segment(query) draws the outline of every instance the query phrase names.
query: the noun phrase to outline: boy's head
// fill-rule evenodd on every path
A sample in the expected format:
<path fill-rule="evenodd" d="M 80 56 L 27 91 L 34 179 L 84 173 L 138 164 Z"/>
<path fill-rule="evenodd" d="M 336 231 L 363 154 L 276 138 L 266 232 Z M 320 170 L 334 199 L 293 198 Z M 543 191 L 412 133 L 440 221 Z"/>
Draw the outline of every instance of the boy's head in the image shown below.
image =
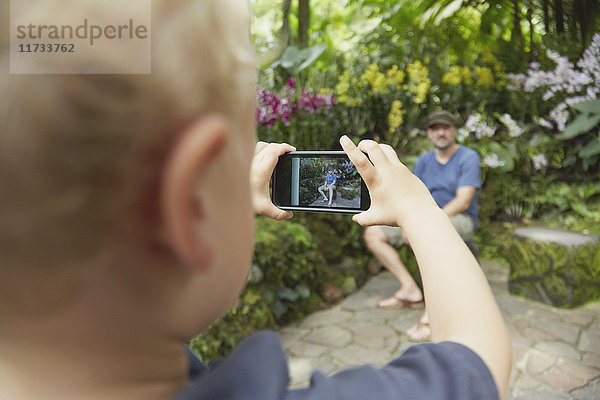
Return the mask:
<path fill-rule="evenodd" d="M 113 306 L 110 311 L 94 314 L 98 324 L 138 323 L 152 329 L 152 323 L 168 325 L 171 333 L 184 337 L 207 325 L 230 305 L 243 285 L 251 254 L 253 226 L 247 173 L 255 141 L 254 125 L 255 67 L 249 32 L 248 2 L 242 0 L 156 0 L 152 2 L 152 75 L 8 75 L 8 41 L 2 37 L 0 85 L 3 95 L 0 105 L 0 118 L 3 122 L 0 147 L 0 244 L 1 257 L 0 310 L 0 326 L 7 327 L 9 322 L 22 321 L 23 329 L 48 316 L 65 314 L 65 318 L 78 318 L 87 312 Z M 43 0 L 44 12 L 75 15 L 98 0 L 65 4 L 63 0 Z M 101 54 L 88 62 L 107 63 L 119 58 L 119 54 Z M 9 334 L 0 327 L 0 341 Z M 120 10 L 115 0 L 115 16 Z"/>

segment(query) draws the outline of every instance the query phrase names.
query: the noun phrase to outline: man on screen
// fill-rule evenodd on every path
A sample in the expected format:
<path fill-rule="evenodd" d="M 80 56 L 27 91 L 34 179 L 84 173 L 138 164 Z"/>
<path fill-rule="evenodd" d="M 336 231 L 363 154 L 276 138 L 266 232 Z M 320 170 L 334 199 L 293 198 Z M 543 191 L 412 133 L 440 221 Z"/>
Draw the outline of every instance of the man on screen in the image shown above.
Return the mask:
<path fill-rule="evenodd" d="M 318 188 L 319 193 L 325 198 L 321 202 L 328 202 L 328 206 L 332 206 L 333 196 L 333 192 L 336 188 L 337 178 L 332 169 L 329 169 L 327 174 L 325 178 L 325 184 Z M 327 192 L 328 190 L 329 198 L 324 193 L 325 189 Z"/>

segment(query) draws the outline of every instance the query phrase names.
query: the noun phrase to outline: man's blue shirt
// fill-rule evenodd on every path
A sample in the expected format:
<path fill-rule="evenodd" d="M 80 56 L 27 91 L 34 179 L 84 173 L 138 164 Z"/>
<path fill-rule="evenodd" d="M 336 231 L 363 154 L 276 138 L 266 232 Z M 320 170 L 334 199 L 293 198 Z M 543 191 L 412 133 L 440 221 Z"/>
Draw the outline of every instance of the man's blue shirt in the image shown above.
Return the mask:
<path fill-rule="evenodd" d="M 437 161 L 435 157 L 435 151 L 431 151 L 420 156 L 417 161 L 414 168 L 414 174 L 421 179 L 431 193 L 438 206 L 443 207 L 449 202 L 456 197 L 456 192 L 458 188 L 465 186 L 474 187 L 479 190 L 481 186 L 481 178 L 480 157 L 477 152 L 469 148 L 460 145 L 459 148 L 446 164 L 442 164 Z M 476 228 L 478 221 L 478 215 L 477 192 L 476 192 L 469 207 L 465 212 L 472 218 Z"/>
<path fill-rule="evenodd" d="M 332 174 L 332 175 L 327 174 L 326 179 L 326 184 L 329 185 L 333 182 L 337 180 L 337 178 L 336 174 Z"/>

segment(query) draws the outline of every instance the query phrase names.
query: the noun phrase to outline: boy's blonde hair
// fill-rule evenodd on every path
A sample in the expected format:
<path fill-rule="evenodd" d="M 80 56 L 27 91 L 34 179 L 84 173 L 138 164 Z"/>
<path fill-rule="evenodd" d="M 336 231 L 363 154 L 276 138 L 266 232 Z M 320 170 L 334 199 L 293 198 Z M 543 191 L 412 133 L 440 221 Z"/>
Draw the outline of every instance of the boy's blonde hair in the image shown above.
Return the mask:
<path fill-rule="evenodd" d="M 8 71 L 1 71 L 0 119 L 2 123 L 0 151 L 0 273 L 0 292 L 7 294 L 19 286 L 17 279 L 30 279 L 33 272 L 40 279 L 73 272 L 72 266 L 97 260 L 100 254 L 119 254 L 122 248 L 141 242 L 156 223 L 160 170 L 171 142 L 196 118 L 208 112 L 220 112 L 230 119 L 234 130 L 247 121 L 255 96 L 255 63 L 250 39 L 248 3 L 244 0 L 154 0 L 152 4 L 152 75 L 8 75 Z M 67 8 L 62 0 L 43 0 L 44 4 L 60 13 L 77 13 L 83 7 L 100 0 L 74 1 Z M 1 68 L 7 68 L 9 43 L 6 37 L 1 41 Z M 120 54 L 97 56 L 93 62 L 104 63 Z"/>

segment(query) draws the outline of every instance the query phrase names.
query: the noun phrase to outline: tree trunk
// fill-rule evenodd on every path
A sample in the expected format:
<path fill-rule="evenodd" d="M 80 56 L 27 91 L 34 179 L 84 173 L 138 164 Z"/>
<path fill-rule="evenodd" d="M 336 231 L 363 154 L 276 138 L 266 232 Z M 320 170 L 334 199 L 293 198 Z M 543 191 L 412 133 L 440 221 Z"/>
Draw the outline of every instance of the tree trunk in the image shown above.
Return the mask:
<path fill-rule="evenodd" d="M 298 47 L 301 48 L 307 47 L 309 43 L 310 14 L 310 0 L 298 0 Z"/>
<path fill-rule="evenodd" d="M 554 0 L 554 12 L 556 28 L 556 33 L 560 34 L 564 34 L 564 14 L 562 0 Z"/>
<path fill-rule="evenodd" d="M 519 0 L 513 0 L 513 34 L 515 34 L 517 39 L 518 39 L 522 55 L 525 55 L 525 46 L 524 39 L 521 27 L 521 16 L 519 4 Z"/>
<path fill-rule="evenodd" d="M 267 52 L 259 56 L 260 67 L 267 67 L 280 58 L 283 54 L 289 43 L 290 37 L 290 31 L 289 16 L 292 0 L 283 0 L 282 8 L 283 12 L 283 18 L 282 25 L 279 31 L 277 44 Z"/>
<path fill-rule="evenodd" d="M 530 40 L 529 47 L 529 63 L 533 62 L 534 60 L 535 49 L 534 38 L 534 31 L 533 16 L 532 5 L 528 3 L 527 18 L 529 25 L 529 42 Z"/>
<path fill-rule="evenodd" d="M 542 8 L 543 14 L 544 28 L 546 33 L 548 33 L 551 31 L 550 26 L 549 9 L 548 0 L 542 0 Z"/>

